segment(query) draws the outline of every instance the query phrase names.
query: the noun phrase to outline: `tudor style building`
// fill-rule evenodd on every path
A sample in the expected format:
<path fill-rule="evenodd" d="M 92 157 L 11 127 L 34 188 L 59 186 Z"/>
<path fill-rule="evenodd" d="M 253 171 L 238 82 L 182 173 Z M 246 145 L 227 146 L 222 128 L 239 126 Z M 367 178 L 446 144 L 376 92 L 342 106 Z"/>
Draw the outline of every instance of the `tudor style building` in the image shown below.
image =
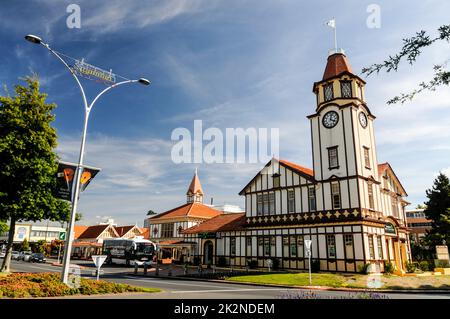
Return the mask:
<path fill-rule="evenodd" d="M 374 264 L 379 271 L 384 271 L 384 261 L 391 261 L 399 274 L 404 272 L 405 262 L 411 259 L 409 241 L 404 209 L 409 203 L 404 199 L 407 195 L 389 163 L 378 164 L 373 123 L 375 119 L 365 100 L 365 81 L 353 73 L 344 53 L 340 51 L 330 55 L 321 81 L 314 83 L 313 88 L 317 103 L 314 113 L 308 116 L 311 128 L 312 155 L 313 169 L 309 169 L 285 160 L 272 159 L 239 193 L 245 197 L 246 213 L 234 217 L 218 216 L 183 232 L 187 240 L 197 242 L 195 253 L 206 263 L 217 263 L 219 257 L 224 257 L 229 265 L 244 266 L 251 260 L 263 267 L 268 259 L 277 259 L 279 267 L 289 269 L 307 269 L 308 265 L 305 255 L 304 243 L 306 239 L 312 240 L 312 259 L 321 270 L 354 272 L 367 263 Z"/>

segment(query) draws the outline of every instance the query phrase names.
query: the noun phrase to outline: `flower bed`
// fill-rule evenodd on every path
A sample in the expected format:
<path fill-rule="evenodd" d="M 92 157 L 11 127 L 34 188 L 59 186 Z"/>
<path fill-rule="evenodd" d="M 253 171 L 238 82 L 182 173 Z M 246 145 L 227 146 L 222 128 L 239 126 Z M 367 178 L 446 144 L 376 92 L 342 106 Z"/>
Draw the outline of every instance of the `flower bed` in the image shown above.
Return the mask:
<path fill-rule="evenodd" d="M 79 288 L 71 288 L 60 282 L 60 275 L 56 273 L 13 273 L 8 275 L 0 277 L 0 298 L 17 298 L 40 297 L 55 297 L 82 294 L 85 295 L 132 292 L 158 292 L 158 289 L 136 287 L 125 284 L 121 284 L 104 281 L 98 281 L 82 278 L 80 280 Z"/>

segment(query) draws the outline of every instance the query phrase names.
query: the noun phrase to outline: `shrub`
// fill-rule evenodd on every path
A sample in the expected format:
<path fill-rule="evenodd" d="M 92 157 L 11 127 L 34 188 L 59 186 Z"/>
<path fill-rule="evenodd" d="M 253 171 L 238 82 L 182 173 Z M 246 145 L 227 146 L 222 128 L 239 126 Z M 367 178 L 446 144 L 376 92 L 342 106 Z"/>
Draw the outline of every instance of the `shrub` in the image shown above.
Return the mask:
<path fill-rule="evenodd" d="M 391 262 L 387 261 L 384 261 L 384 273 L 388 274 L 392 274 L 394 271 L 394 266 Z"/>
<path fill-rule="evenodd" d="M 425 261 L 420 261 L 418 265 L 418 268 L 422 271 L 427 271 L 431 270 L 430 268 L 430 264 L 429 262 L 424 260 Z"/>
<path fill-rule="evenodd" d="M 368 274 L 368 270 L 369 270 L 370 263 L 366 263 L 366 264 L 358 266 L 358 272 L 364 274 Z"/>
<path fill-rule="evenodd" d="M 256 260 L 247 260 L 247 264 L 250 269 L 256 269 L 258 266 L 258 261 Z"/>
<path fill-rule="evenodd" d="M 225 257 L 221 256 L 218 259 L 217 266 L 222 267 L 226 266 L 227 265 L 227 261 Z"/>
<path fill-rule="evenodd" d="M 320 271 L 320 261 L 315 259 L 313 260 L 311 260 L 311 272 L 315 273 Z"/>
<path fill-rule="evenodd" d="M 409 262 L 408 260 L 405 264 L 406 270 L 409 273 L 414 273 L 416 271 L 417 267 L 417 263 L 413 262 Z"/>

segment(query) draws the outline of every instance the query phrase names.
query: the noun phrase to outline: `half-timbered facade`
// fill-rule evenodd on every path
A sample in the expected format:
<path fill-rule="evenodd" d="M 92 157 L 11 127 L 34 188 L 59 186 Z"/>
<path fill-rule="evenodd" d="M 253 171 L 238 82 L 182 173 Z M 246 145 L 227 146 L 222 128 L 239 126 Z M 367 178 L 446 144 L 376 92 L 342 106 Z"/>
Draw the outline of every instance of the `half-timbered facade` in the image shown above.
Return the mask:
<path fill-rule="evenodd" d="M 279 267 L 287 269 L 307 269 L 308 265 L 305 255 L 305 240 L 312 240 L 312 257 L 314 264 L 322 270 L 355 272 L 368 263 L 383 272 L 384 262 L 391 261 L 398 272 L 403 272 L 406 261 L 410 260 L 410 251 L 408 233 L 405 221 L 406 192 L 391 167 L 388 163 L 378 164 L 373 123 L 375 119 L 365 100 L 365 82 L 353 73 L 344 52 L 337 52 L 329 56 L 322 80 L 313 84 L 313 90 L 317 103 L 314 113 L 308 116 L 310 122 L 313 170 L 288 161 L 274 158 L 241 190 L 240 195 L 245 196 L 245 215 L 231 217 L 219 216 L 183 232 L 188 240 L 198 240 L 196 252 L 204 263 L 217 263 L 219 258 L 225 258 L 227 265 L 244 266 L 250 262 L 264 268 L 268 259 L 275 260 Z M 225 223 L 228 217 L 230 224 Z"/>

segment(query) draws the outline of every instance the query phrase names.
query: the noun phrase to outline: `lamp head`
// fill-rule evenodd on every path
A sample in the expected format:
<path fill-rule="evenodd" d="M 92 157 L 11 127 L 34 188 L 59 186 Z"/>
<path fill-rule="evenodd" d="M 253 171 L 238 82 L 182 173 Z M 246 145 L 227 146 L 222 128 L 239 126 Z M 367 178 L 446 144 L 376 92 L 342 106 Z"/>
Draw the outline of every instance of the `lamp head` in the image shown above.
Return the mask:
<path fill-rule="evenodd" d="M 39 44 L 43 41 L 42 40 L 40 37 L 30 34 L 26 35 L 25 38 L 26 40 L 35 44 Z"/>
<path fill-rule="evenodd" d="M 140 78 L 139 80 L 138 78 L 138 82 L 144 85 L 150 85 L 151 81 L 150 83 L 150 80 L 144 78 Z"/>

